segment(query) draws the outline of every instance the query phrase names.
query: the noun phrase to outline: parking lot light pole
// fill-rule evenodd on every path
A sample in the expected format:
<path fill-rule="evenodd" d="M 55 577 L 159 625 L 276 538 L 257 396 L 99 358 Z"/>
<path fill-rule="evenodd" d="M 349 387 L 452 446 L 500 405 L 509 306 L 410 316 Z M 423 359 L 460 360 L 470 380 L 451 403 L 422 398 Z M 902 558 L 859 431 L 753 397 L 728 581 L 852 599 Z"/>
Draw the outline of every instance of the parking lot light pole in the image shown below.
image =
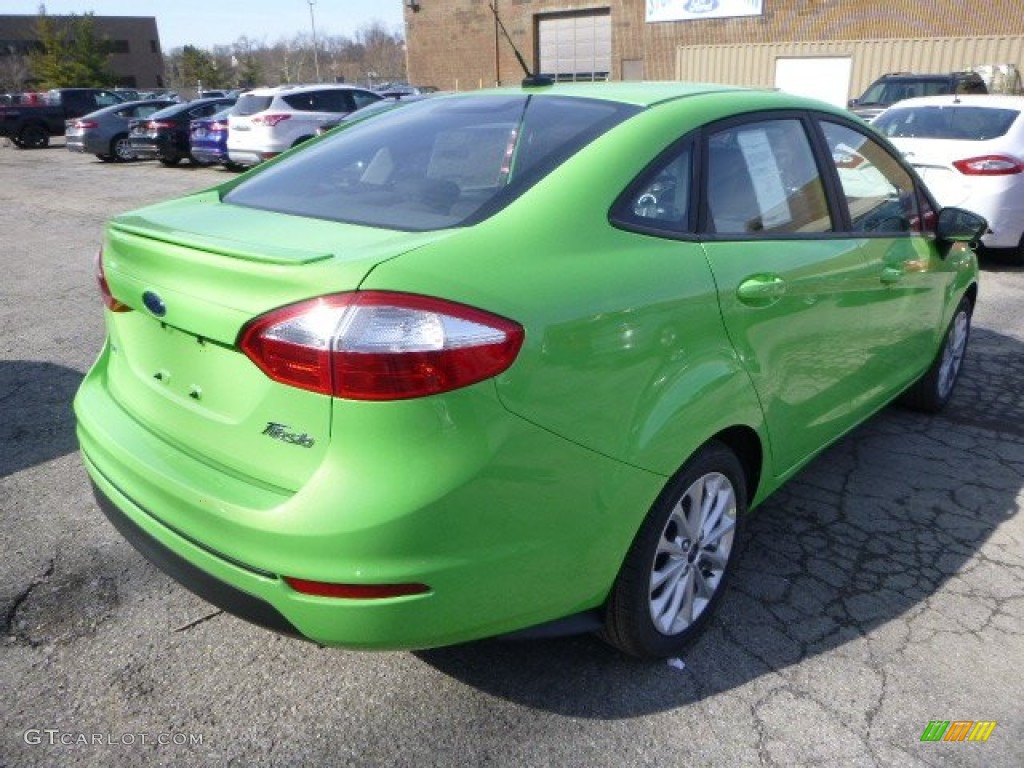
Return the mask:
<path fill-rule="evenodd" d="M 320 73 L 318 57 L 316 30 L 315 26 L 314 11 L 315 0 L 307 0 L 309 5 L 311 25 L 313 49 L 315 73 L 317 82 L 320 82 Z"/>

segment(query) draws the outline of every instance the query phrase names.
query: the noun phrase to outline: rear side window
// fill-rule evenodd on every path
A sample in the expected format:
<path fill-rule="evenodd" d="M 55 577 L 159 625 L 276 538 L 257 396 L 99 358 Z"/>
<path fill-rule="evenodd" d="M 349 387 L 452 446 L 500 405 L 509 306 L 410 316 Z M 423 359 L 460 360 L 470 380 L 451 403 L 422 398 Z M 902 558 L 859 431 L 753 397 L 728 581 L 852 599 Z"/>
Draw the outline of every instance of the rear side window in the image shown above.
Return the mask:
<path fill-rule="evenodd" d="M 690 193 L 693 151 L 691 143 L 686 143 L 659 159 L 630 186 L 616 204 L 612 212 L 612 218 L 614 222 L 627 228 L 653 234 L 677 234 L 685 231 L 689 222 L 690 212 Z"/>
<path fill-rule="evenodd" d="M 124 118 L 143 118 L 148 117 L 160 109 L 159 105 L 151 105 L 139 105 L 122 110 L 117 112 L 118 116 Z"/>
<path fill-rule="evenodd" d="M 875 120 L 873 126 L 889 138 L 926 138 L 976 141 L 997 138 L 1005 135 L 1020 114 L 1019 110 L 950 105 L 892 109 Z"/>
<path fill-rule="evenodd" d="M 707 183 L 708 231 L 719 234 L 810 234 L 831 231 L 832 225 L 823 182 L 806 132 L 801 121 L 794 119 L 779 119 L 740 125 L 711 134 L 708 140 L 708 179 Z"/>
<path fill-rule="evenodd" d="M 355 90 L 351 92 L 354 103 L 356 109 L 360 109 L 381 99 L 379 95 L 367 91 Z"/>
<path fill-rule="evenodd" d="M 418 231 L 446 228 L 481 220 L 510 202 L 585 145 L 637 111 L 638 107 L 603 101 L 553 96 L 470 96 L 428 100 L 378 115 L 309 147 L 243 181 L 223 198 L 227 203 L 285 213 L 394 229 Z"/>
<path fill-rule="evenodd" d="M 353 111 L 355 107 L 351 94 L 348 90 L 336 89 L 331 89 L 320 91 L 312 91 L 285 95 L 281 99 L 295 110 L 304 111 L 344 113 Z"/>
<path fill-rule="evenodd" d="M 238 99 L 234 114 L 242 116 L 252 115 L 265 110 L 269 108 L 273 100 L 273 96 L 261 96 L 250 94 L 244 94 Z"/>

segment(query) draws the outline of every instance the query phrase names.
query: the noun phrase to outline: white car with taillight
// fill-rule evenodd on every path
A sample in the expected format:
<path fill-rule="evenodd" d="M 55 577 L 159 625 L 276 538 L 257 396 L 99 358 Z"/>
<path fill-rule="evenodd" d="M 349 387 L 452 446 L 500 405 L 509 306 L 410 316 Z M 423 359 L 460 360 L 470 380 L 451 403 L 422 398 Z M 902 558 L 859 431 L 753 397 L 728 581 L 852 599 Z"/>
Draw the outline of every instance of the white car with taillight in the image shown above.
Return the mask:
<path fill-rule="evenodd" d="M 1024 96 L 978 95 L 945 95 L 904 100 L 886 110 L 871 124 L 896 146 L 916 169 L 940 204 L 966 208 L 984 217 L 990 228 L 981 241 L 989 249 L 1011 249 L 1018 260 L 1024 261 Z"/>
<path fill-rule="evenodd" d="M 231 162 L 238 165 L 251 166 L 272 158 L 284 151 L 316 135 L 319 126 L 381 99 L 380 95 L 372 91 L 348 85 L 321 84 L 305 86 L 283 86 L 251 90 L 241 96 L 228 122 L 228 155 Z"/>

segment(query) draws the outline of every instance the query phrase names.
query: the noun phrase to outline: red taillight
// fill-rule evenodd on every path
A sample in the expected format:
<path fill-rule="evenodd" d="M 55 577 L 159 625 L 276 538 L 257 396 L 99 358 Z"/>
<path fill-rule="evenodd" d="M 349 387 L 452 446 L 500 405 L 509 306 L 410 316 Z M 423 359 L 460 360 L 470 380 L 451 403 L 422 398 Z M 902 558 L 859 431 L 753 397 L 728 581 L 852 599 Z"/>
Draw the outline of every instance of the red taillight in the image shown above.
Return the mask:
<path fill-rule="evenodd" d="M 360 584 L 345 584 L 313 581 L 289 577 L 284 577 L 285 582 L 295 590 L 304 594 L 326 597 L 350 599 L 381 599 L 423 594 L 431 590 L 427 585 L 417 583 L 364 585 Z"/>
<path fill-rule="evenodd" d="M 95 121 L 91 120 L 76 120 L 73 126 L 77 129 L 94 129 L 99 127 L 99 123 Z"/>
<path fill-rule="evenodd" d="M 146 125 L 147 130 L 171 129 L 175 127 L 175 124 L 173 122 L 165 121 L 149 121 Z"/>
<path fill-rule="evenodd" d="M 113 297 L 106 278 L 103 260 L 102 248 L 97 254 L 95 262 L 96 268 L 96 277 L 101 295 L 104 303 L 107 308 L 114 312 L 126 312 L 131 311 L 131 308 Z"/>
<path fill-rule="evenodd" d="M 208 130 L 212 132 L 223 132 L 228 130 L 228 126 L 227 122 L 223 121 L 214 122 L 208 126 Z"/>
<path fill-rule="evenodd" d="M 422 397 L 458 389 L 500 374 L 514 362 L 524 339 L 523 327 L 513 321 L 461 304 L 412 294 L 367 291 L 327 296 L 276 310 L 250 323 L 241 334 L 239 345 L 243 352 L 272 379 L 299 388 L 343 398 L 380 401 Z"/>
<path fill-rule="evenodd" d="M 274 114 L 260 115 L 253 117 L 251 121 L 253 125 L 263 125 L 271 127 L 275 126 L 279 123 L 290 118 L 291 115 L 286 113 Z"/>
<path fill-rule="evenodd" d="M 1013 175 L 1024 172 L 1024 161 L 1008 155 L 986 155 L 953 162 L 954 167 L 965 175 L 986 176 Z"/>

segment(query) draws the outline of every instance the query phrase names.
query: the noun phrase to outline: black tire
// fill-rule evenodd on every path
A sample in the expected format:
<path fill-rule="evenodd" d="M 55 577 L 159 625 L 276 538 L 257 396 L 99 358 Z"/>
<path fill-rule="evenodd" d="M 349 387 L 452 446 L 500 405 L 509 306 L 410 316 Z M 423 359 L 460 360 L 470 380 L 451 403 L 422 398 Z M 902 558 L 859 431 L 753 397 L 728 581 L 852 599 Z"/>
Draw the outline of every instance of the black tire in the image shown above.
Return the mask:
<path fill-rule="evenodd" d="M 115 157 L 113 155 L 109 155 L 97 154 L 96 158 L 105 163 L 111 163 L 115 161 Z"/>
<path fill-rule="evenodd" d="M 31 123 L 21 128 L 15 141 L 16 146 L 23 149 L 37 149 L 46 148 L 49 144 L 49 133 L 45 126 L 37 123 Z"/>
<path fill-rule="evenodd" d="M 936 358 L 923 376 L 919 379 L 902 395 L 900 402 L 909 408 L 928 413 L 936 413 L 942 410 L 949 402 L 960 374 L 968 344 L 973 306 L 966 296 L 960 300 L 944 336 Z"/>
<path fill-rule="evenodd" d="M 296 147 L 305 142 L 315 137 L 312 136 L 301 136 L 295 140 L 291 146 L 292 148 Z"/>
<path fill-rule="evenodd" d="M 111 139 L 110 146 L 110 155 L 114 162 L 127 162 L 135 159 L 135 155 L 131 148 L 130 140 L 127 134 L 118 134 Z"/>
<path fill-rule="evenodd" d="M 177 166 L 180 162 L 182 158 L 177 155 L 171 155 L 167 156 L 159 156 L 158 159 L 160 163 L 166 167 L 172 167 Z"/>
<path fill-rule="evenodd" d="M 627 654 L 641 658 L 664 658 L 676 656 L 703 630 L 721 599 L 731 571 L 747 509 L 746 477 L 741 463 L 726 445 L 713 440 L 700 449 L 677 473 L 658 498 L 635 536 L 612 590 L 606 609 L 603 639 Z"/>
<path fill-rule="evenodd" d="M 228 161 L 223 164 L 225 168 L 229 171 L 234 172 L 241 172 L 247 169 L 245 166 L 240 164 Z"/>

